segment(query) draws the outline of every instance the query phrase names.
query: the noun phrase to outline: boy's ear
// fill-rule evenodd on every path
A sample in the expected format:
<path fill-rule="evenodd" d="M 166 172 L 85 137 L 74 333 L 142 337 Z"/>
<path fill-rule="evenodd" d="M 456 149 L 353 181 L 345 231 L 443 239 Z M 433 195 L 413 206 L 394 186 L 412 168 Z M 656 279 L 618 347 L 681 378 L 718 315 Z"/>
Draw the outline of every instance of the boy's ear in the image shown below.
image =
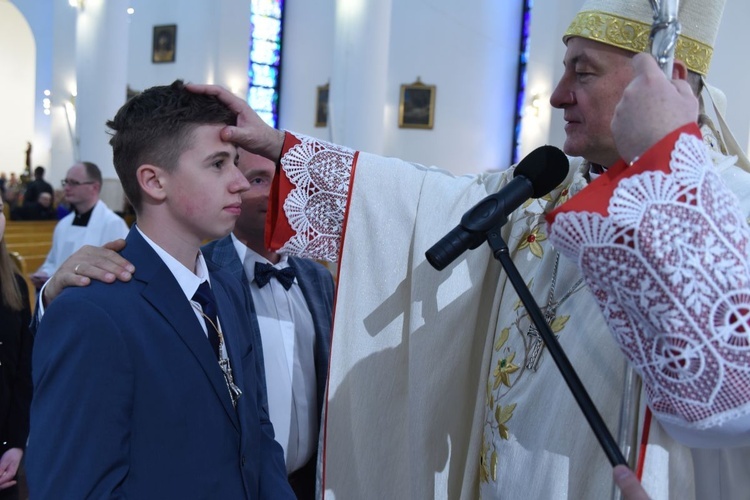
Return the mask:
<path fill-rule="evenodd" d="M 688 70 L 686 64 L 682 61 L 678 59 L 674 59 L 673 65 L 672 76 L 672 80 L 687 80 Z"/>
<path fill-rule="evenodd" d="M 136 177 L 139 185 L 145 196 L 156 201 L 163 201 L 166 197 L 166 193 L 164 189 L 164 170 L 156 166 L 148 164 L 139 166 L 136 172 Z"/>

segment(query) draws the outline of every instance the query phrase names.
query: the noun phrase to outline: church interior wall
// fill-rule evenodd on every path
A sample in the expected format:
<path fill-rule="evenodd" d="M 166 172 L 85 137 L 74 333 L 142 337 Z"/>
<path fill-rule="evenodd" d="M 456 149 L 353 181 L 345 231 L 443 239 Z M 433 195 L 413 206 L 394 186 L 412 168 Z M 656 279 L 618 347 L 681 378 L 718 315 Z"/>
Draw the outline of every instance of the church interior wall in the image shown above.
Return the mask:
<path fill-rule="evenodd" d="M 385 154 L 429 165 L 437 165 L 458 174 L 508 167 L 512 158 L 512 133 L 514 124 L 519 38 L 521 27 L 521 2 L 497 2 L 493 0 L 469 0 L 465 2 L 433 2 L 430 9 L 424 8 L 424 2 L 408 0 L 394 2 L 387 94 L 389 115 L 385 125 L 388 131 Z M 398 129 L 397 122 L 400 84 L 413 82 L 419 76 L 425 84 L 436 84 L 436 103 L 434 129 L 429 131 L 414 129 Z"/>
<path fill-rule="evenodd" d="M 379 7 L 378 27 L 385 28 L 386 48 L 377 52 L 378 61 L 367 60 L 367 43 L 347 45 L 346 18 L 354 4 L 367 6 L 367 1 L 323 0 L 316 2 L 287 2 L 281 88 L 280 127 L 357 147 L 370 146 L 372 152 L 440 166 L 458 174 L 504 167 L 510 162 L 521 2 L 509 7 L 506 2 L 470 0 L 466 2 L 401 0 Z M 189 81 L 222 84 L 240 96 L 246 94 L 249 29 L 249 0 L 130 0 L 135 12 L 129 19 L 122 50 L 110 57 L 119 58 L 125 68 L 125 84 L 136 90 L 182 78 Z M 14 73 L 20 75 L 31 72 L 32 77 L 22 79 L 33 92 L 31 111 L 34 148 L 32 163 L 48 166 L 50 180 L 58 183 L 77 155 L 75 137 L 70 134 L 68 105 L 85 61 L 76 60 L 76 15 L 82 16 L 64 0 L 11 0 L 11 7 L 15 6 L 28 23 L 36 45 L 36 57 L 24 59 Z M 562 113 L 549 107 L 548 98 L 561 73 L 564 47 L 559 38 L 579 7 L 579 0 L 539 0 L 534 2 L 522 149 L 524 153 L 542 144 L 563 144 Z M 750 136 L 750 94 L 744 90 L 744 67 L 738 54 L 750 41 L 744 22 L 750 12 L 750 4 L 733 0 L 727 3 L 709 81 L 726 92 L 730 106 L 727 118 L 741 145 L 746 145 Z M 397 126 L 399 86 L 417 78 L 438 88 L 433 130 L 402 129 Z M 162 24 L 177 24 L 177 50 L 175 63 L 155 64 L 151 62 L 152 28 Z M 331 81 L 333 127 L 314 127 L 316 87 Z M 53 90 L 51 115 L 43 115 L 41 92 L 46 88 Z M 2 119 L 19 125 L 23 112 L 7 106 Z M 0 156 L 0 171 L 21 171 L 18 161 Z M 117 99 L 114 110 L 125 101 L 125 88 L 117 89 Z M 4 148 L 19 156 L 25 147 L 26 137 L 19 148 L 11 145 Z M 101 74 L 95 85 L 109 85 L 107 75 Z M 538 97 L 538 111 L 530 108 L 532 95 Z M 112 167 L 104 164 L 105 177 L 114 177 Z M 13 41 L 3 33 L 3 51 Z M 77 116 L 80 131 L 89 117 Z M 366 17 L 357 26 L 367 35 Z M 84 0 L 92 11 L 99 0 Z M 0 6 L 8 9 L 6 0 Z"/>
<path fill-rule="evenodd" d="M 33 85 L 27 84 L 35 80 L 34 66 L 28 62 L 36 60 L 36 46 L 30 26 L 20 12 L 10 4 L 0 2 L 0 39 L 4 40 L 0 49 L 0 106 L 2 119 L 0 125 L 0 172 L 9 170 L 8 166 L 25 164 L 26 142 L 31 142 L 34 134 L 34 104 L 35 94 Z"/>

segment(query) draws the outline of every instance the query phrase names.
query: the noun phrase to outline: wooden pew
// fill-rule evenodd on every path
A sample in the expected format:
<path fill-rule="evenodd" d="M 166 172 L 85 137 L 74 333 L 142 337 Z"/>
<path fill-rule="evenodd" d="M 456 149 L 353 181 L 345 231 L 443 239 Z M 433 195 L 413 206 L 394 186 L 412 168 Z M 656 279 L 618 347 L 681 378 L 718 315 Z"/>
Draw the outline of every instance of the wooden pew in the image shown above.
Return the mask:
<path fill-rule="evenodd" d="M 8 220 L 6 223 L 6 234 L 41 232 L 47 232 L 52 233 L 58 221 L 54 220 L 48 221 L 14 221 Z"/>
<path fill-rule="evenodd" d="M 35 289 L 29 277 L 44 263 L 52 245 L 52 237 L 57 221 L 7 221 L 4 237 L 7 248 L 29 287 L 31 304 L 33 309 L 35 300 Z"/>
<path fill-rule="evenodd" d="M 52 232 L 48 231 L 40 232 L 9 233 L 5 234 L 4 238 L 7 244 L 24 244 L 28 243 L 51 242 L 52 240 Z"/>
<path fill-rule="evenodd" d="M 45 240 L 47 241 L 42 241 L 27 243 L 13 243 L 9 241 L 5 241 L 9 251 L 16 251 L 22 256 L 41 254 L 46 254 L 50 251 L 52 244 L 51 240 Z"/>

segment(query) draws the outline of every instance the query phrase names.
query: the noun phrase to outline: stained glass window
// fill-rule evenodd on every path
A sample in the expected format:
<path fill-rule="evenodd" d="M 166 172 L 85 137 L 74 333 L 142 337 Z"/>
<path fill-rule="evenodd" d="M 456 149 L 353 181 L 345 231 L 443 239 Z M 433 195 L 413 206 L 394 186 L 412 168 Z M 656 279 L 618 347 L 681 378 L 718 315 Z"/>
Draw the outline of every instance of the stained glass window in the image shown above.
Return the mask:
<path fill-rule="evenodd" d="M 251 24 L 250 57 L 248 73 L 249 83 L 247 102 L 269 125 L 277 128 L 280 84 L 281 43 L 282 37 L 283 0 L 251 0 Z"/>
<path fill-rule="evenodd" d="M 532 0 L 524 0 L 522 19 L 520 46 L 519 54 L 520 52 L 517 82 L 517 96 L 512 149 L 512 164 L 519 162 L 521 134 L 521 121 L 524 108 L 525 98 L 525 91 L 527 79 L 528 49 L 528 44 L 532 4 Z"/>

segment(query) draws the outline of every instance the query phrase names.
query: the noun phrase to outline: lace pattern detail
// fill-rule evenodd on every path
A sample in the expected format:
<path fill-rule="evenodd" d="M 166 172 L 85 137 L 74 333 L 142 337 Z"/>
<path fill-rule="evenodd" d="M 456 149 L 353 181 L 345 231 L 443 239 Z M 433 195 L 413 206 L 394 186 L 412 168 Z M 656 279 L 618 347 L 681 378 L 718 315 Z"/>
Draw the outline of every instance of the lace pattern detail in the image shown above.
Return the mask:
<path fill-rule="evenodd" d="M 578 262 L 616 340 L 642 377 L 652 410 L 665 421 L 686 427 L 699 429 L 712 427 L 732 418 L 750 413 L 750 231 L 736 199 L 717 175 L 710 154 L 700 139 L 683 133 L 677 142 L 670 161 L 671 173 L 649 172 L 621 180 L 610 201 L 608 217 L 590 213 L 560 213 L 550 231 L 550 239 L 564 255 Z"/>
<path fill-rule="evenodd" d="M 297 233 L 281 247 L 280 253 L 289 253 L 303 257 L 326 260 L 333 262 L 337 260 L 343 226 L 348 191 L 354 155 L 352 150 L 304 136 L 297 136 L 301 142 L 290 149 L 281 159 L 280 164 L 290 182 L 295 186 L 286 199 L 283 208 L 291 227 Z"/>

